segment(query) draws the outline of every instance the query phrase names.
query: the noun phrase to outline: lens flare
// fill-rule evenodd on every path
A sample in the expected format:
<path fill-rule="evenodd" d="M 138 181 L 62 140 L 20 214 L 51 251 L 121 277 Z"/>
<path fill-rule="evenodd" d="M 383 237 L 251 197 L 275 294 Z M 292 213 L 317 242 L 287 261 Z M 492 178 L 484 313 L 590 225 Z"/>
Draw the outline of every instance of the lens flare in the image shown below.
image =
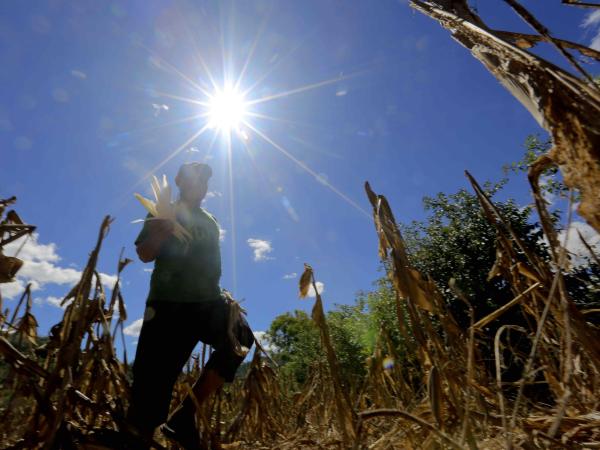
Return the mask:
<path fill-rule="evenodd" d="M 388 356 L 383 359 L 383 363 L 382 363 L 384 370 L 386 370 L 388 371 L 393 369 L 394 365 L 395 362 L 393 358 L 389 356 Z"/>

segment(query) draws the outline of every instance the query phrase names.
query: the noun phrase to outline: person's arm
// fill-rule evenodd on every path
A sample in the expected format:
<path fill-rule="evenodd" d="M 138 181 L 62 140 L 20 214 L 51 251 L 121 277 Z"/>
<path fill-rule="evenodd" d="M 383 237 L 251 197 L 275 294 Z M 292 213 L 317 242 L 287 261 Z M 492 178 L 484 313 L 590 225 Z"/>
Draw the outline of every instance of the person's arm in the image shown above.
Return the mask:
<path fill-rule="evenodd" d="M 136 242 L 136 251 L 141 261 L 145 263 L 155 260 L 159 253 L 162 246 L 172 233 L 174 226 L 172 222 L 168 220 L 151 218 L 146 220 L 143 231 Z"/>

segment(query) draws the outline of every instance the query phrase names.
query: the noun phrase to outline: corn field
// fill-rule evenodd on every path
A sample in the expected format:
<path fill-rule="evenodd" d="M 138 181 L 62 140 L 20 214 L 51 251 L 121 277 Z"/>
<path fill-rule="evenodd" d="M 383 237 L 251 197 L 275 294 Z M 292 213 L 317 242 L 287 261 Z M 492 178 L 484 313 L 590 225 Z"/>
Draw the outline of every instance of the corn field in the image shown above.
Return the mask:
<path fill-rule="evenodd" d="M 554 148 L 530 167 L 529 178 L 540 222 L 550 247 L 551 261 L 543 260 L 520 239 L 472 175 L 465 173 L 489 224 L 496 229 L 497 260 L 490 277 L 501 276 L 511 287 L 514 299 L 487 316 L 475 320 L 472 305 L 479 299 L 467 297 L 451 279 L 449 287 L 470 312 L 470 326 L 460 328 L 434 282 L 411 266 L 404 241 L 386 197 L 365 184 L 366 197 L 371 205 L 380 255 L 394 288 L 397 328 L 410 346 L 411 358 L 401 361 L 386 329 L 382 329 L 373 353 L 366 362 L 366 378 L 355 383 L 343 383 L 312 266 L 305 265 L 299 286 L 300 295 L 305 297 L 311 285 L 317 295 L 311 316 L 319 330 L 323 360 L 315 364 L 307 382 L 293 391 L 263 349 L 256 349 L 246 374 L 197 408 L 197 420 L 206 448 L 221 449 L 493 449 L 600 448 L 600 330 L 589 320 L 598 310 L 581 310 L 568 295 L 563 276 L 568 267 L 565 241 L 560 242 L 537 183 L 542 169 L 557 164 L 568 187 L 581 194 L 579 213 L 600 233 L 600 89 L 568 52 L 572 48 L 600 61 L 600 53 L 555 38 L 515 0 L 505 0 L 539 33 L 532 35 L 490 30 L 463 0 L 413 1 L 411 5 L 453 32 L 453 37 L 466 47 L 520 100 L 552 136 Z M 114 343 L 123 339 L 123 324 L 128 318 L 118 279 L 111 291 L 106 293 L 95 266 L 112 220 L 108 215 L 101 223 L 97 239 L 78 283 L 64 297 L 64 316 L 43 339 L 37 336 L 29 286 L 11 311 L 3 307 L 0 297 L 0 354 L 9 367 L 0 391 L 0 447 L 8 449 L 101 449 L 101 433 L 125 431 L 130 380 L 127 354 L 117 356 Z M 0 282 L 12 281 L 22 262 L 1 253 L 2 246 L 35 230 L 8 207 L 17 199 L 0 200 Z M 541 41 L 550 42 L 575 65 L 579 78 L 524 50 Z M 207 349 L 192 357 L 174 389 L 173 408 L 181 401 L 201 372 L 207 353 Z M 505 353 L 523 351 L 511 347 L 511 335 L 528 342 L 519 381 L 505 381 Z M 489 343 L 481 331 L 509 311 L 517 310 L 524 316 L 526 325 L 503 324 Z M 549 396 L 543 404 L 529 399 L 526 388 L 541 383 L 547 385 Z M 157 432 L 151 445 L 156 449 L 179 448 Z M 131 261 L 121 257 L 116 263 L 118 277 Z M 400 364 L 386 366 L 384 359 L 391 358 Z M 579 3 L 562 1 L 570 8 Z"/>

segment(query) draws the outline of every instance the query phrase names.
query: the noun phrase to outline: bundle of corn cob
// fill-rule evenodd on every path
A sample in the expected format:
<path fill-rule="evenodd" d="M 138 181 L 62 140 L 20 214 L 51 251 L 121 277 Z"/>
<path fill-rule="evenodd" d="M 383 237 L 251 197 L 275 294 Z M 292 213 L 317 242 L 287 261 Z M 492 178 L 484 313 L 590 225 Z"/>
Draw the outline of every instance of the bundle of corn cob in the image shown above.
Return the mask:
<path fill-rule="evenodd" d="M 169 220 L 174 224 L 173 233 L 180 241 L 187 243 L 191 238 L 190 233 L 177 221 L 176 214 L 176 205 L 171 202 L 171 188 L 167 181 L 166 174 L 162 178 L 162 184 L 153 174 L 151 186 L 156 201 L 148 199 L 137 193 L 134 194 L 135 196 L 151 215 L 156 219 Z"/>

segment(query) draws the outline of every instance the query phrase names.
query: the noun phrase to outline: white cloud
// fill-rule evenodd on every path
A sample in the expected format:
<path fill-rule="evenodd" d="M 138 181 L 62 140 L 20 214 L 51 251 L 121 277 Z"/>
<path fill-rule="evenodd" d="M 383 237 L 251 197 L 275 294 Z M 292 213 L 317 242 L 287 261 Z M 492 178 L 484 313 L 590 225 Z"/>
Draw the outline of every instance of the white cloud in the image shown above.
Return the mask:
<path fill-rule="evenodd" d="M 80 70 L 74 69 L 70 72 L 73 77 L 81 79 L 85 79 L 87 78 L 87 74 Z"/>
<path fill-rule="evenodd" d="M 25 288 L 25 284 L 22 279 L 17 279 L 16 281 L 9 283 L 0 284 L 0 291 L 3 297 L 4 298 L 11 299 L 16 297 L 22 294 Z"/>
<path fill-rule="evenodd" d="M 568 232 L 567 250 L 569 251 L 571 258 L 571 262 L 573 266 L 578 266 L 586 264 L 591 255 L 579 237 L 580 232 L 587 243 L 597 254 L 600 253 L 600 236 L 591 226 L 586 223 L 578 221 L 572 222 Z M 559 242 L 562 244 L 568 231 L 563 230 L 558 234 Z"/>
<path fill-rule="evenodd" d="M 56 244 L 52 243 L 48 244 L 42 244 L 38 243 L 38 233 L 33 233 L 30 239 L 28 239 L 19 252 L 18 257 L 23 260 L 32 260 L 41 261 L 56 262 L 60 260 L 60 258 L 56 252 Z M 4 253 L 10 255 L 11 255 L 17 252 L 22 244 L 25 238 L 21 238 L 4 246 Z"/>
<path fill-rule="evenodd" d="M 217 197 L 222 197 L 222 193 L 218 191 L 208 191 L 205 197 L 207 199 L 209 199 Z"/>
<path fill-rule="evenodd" d="M 596 50 L 600 50 L 600 9 L 589 13 L 585 18 L 582 24 L 582 27 L 587 28 L 593 28 L 595 34 L 590 44 L 590 47 Z"/>
<path fill-rule="evenodd" d="M 57 266 L 50 262 L 46 261 L 25 261 L 21 269 L 18 274 L 18 276 L 35 280 L 42 285 L 47 283 L 64 284 L 74 285 L 79 279 L 81 274 L 82 273 L 72 268 L 65 268 Z"/>
<path fill-rule="evenodd" d="M 143 323 L 143 318 L 141 318 L 136 320 L 127 326 L 125 327 L 123 331 L 125 335 L 136 337 L 139 337 Z"/>
<path fill-rule="evenodd" d="M 110 275 L 103 273 L 99 273 L 101 282 L 104 286 L 105 288 L 107 287 L 110 289 L 112 289 L 117 281 L 117 276 L 115 275 Z"/>
<path fill-rule="evenodd" d="M 27 283 L 32 283 L 32 291 L 42 290 L 46 284 L 68 285 L 72 286 L 80 279 L 82 272 L 70 267 L 63 267 L 57 264 L 61 259 L 57 252 L 56 243 L 42 244 L 38 242 L 39 235 L 35 233 L 29 238 L 23 237 L 6 245 L 3 250 L 6 255 L 11 256 L 15 255 L 24 262 L 18 274 L 15 282 L 0 285 L 3 297 L 10 299 L 14 298 L 22 293 Z M 108 275 L 101 272 L 100 276 L 102 284 L 107 288 L 112 288 L 117 279 L 115 275 Z"/>
<path fill-rule="evenodd" d="M 44 300 L 49 304 L 56 307 L 62 307 L 61 304 L 63 299 L 57 297 L 51 296 L 48 297 Z"/>
<path fill-rule="evenodd" d="M 50 296 L 45 298 L 45 302 L 50 305 L 56 307 L 63 309 L 65 309 L 72 301 L 72 299 L 71 299 L 61 306 L 61 302 L 63 301 L 63 298 L 59 298 L 54 296 Z"/>
<path fill-rule="evenodd" d="M 154 110 L 154 116 L 157 117 L 163 111 L 167 111 L 170 109 L 168 105 L 164 104 L 158 104 L 154 103 L 153 102 L 152 107 Z"/>
<path fill-rule="evenodd" d="M 324 283 L 320 282 L 321 281 L 316 281 L 315 283 L 317 290 L 318 293 L 321 294 L 323 293 L 325 289 L 324 287 Z M 312 284 L 311 285 L 308 291 L 308 297 L 316 297 L 315 289 L 314 288 Z"/>
<path fill-rule="evenodd" d="M 292 273 L 283 275 L 283 279 L 293 279 L 297 277 L 297 273 L 295 272 Z"/>
<path fill-rule="evenodd" d="M 254 254 L 254 261 L 263 261 L 268 260 L 273 258 L 269 256 L 273 249 L 270 241 L 258 239 L 251 238 L 246 241 L 253 250 Z"/>
<path fill-rule="evenodd" d="M 598 10 L 589 13 L 584 20 L 582 24 L 583 27 L 588 27 L 598 25 L 600 25 L 600 10 Z"/>
<path fill-rule="evenodd" d="M 223 242 L 225 239 L 227 231 L 224 229 L 220 228 L 220 225 L 219 227 L 219 241 Z"/>

